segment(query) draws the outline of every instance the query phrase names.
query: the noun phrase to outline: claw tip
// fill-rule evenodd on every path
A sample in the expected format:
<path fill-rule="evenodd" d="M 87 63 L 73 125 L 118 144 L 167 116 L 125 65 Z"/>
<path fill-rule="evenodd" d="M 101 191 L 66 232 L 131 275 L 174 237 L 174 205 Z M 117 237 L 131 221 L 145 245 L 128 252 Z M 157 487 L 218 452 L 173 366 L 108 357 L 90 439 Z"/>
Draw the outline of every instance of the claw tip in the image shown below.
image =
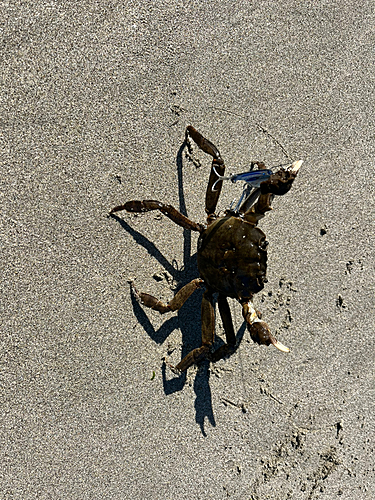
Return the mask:
<path fill-rule="evenodd" d="M 290 349 L 282 344 L 282 343 L 276 340 L 271 338 L 271 343 L 279 350 L 286 353 L 290 352 Z"/>
<path fill-rule="evenodd" d="M 297 174 L 303 162 L 303 160 L 301 160 L 293 162 L 290 168 L 291 172 Z"/>

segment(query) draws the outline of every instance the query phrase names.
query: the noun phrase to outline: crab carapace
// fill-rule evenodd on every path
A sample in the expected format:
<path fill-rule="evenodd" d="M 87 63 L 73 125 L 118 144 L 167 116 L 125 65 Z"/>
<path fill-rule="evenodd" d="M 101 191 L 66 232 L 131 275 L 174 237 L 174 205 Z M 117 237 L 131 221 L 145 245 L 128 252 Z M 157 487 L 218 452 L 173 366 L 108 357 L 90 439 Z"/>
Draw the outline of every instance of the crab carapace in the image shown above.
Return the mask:
<path fill-rule="evenodd" d="M 288 348 L 275 339 L 266 323 L 261 320 L 261 315 L 254 307 L 252 300 L 254 295 L 262 290 L 266 281 L 267 255 L 267 242 L 264 232 L 257 227 L 259 221 L 271 207 L 271 203 L 275 195 L 284 195 L 289 191 L 303 161 L 297 161 L 287 166 L 282 166 L 274 173 L 259 162 L 251 164 L 258 168 L 250 172 L 224 177 L 225 165 L 217 147 L 204 137 L 192 125 L 186 128 L 186 143 L 190 136 L 200 149 L 213 157 L 212 165 L 206 194 L 205 207 L 207 215 L 207 225 L 194 222 L 179 212 L 174 207 L 155 200 L 129 201 L 112 209 L 110 214 L 123 210 L 130 212 L 146 212 L 158 209 L 175 223 L 186 229 L 199 232 L 197 256 L 200 277 L 193 280 L 178 291 L 172 300 L 166 304 L 147 293 L 139 292 L 132 282 L 132 290 L 137 299 L 145 306 L 155 310 L 162 314 L 180 309 L 185 302 L 197 288 L 204 288 L 201 310 L 202 334 L 202 346 L 191 351 L 174 367 L 179 371 L 183 371 L 205 358 L 216 361 L 233 352 L 236 345 L 236 338 L 227 297 L 235 299 L 242 305 L 242 313 L 253 341 L 259 344 L 273 345 L 282 351 L 289 352 Z M 245 187 L 238 203 L 226 211 L 224 216 L 217 216 L 215 212 L 224 179 L 245 181 Z M 226 337 L 226 343 L 212 352 L 215 327 L 214 298 L 215 294 Z"/>

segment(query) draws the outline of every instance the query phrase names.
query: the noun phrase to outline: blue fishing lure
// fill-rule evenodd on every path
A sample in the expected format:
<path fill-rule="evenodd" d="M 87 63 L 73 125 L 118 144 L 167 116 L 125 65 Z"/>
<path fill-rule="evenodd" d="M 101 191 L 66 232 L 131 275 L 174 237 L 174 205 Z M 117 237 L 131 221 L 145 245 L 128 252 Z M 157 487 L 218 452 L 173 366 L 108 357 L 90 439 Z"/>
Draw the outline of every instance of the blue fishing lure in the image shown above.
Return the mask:
<path fill-rule="evenodd" d="M 225 180 L 229 180 L 234 183 L 238 181 L 242 181 L 254 188 L 259 187 L 261 182 L 268 180 L 272 174 L 272 170 L 266 169 L 251 171 L 246 172 L 237 174 L 233 174 L 229 176 L 220 176 L 217 172 L 215 168 L 213 168 L 218 178 L 215 182 L 212 187 L 212 191 L 215 191 L 215 187 L 218 182 Z"/>
<path fill-rule="evenodd" d="M 220 176 L 214 166 L 214 171 L 218 178 L 214 183 L 211 190 L 214 191 L 217 183 L 224 180 L 229 180 L 234 183 L 238 181 L 241 181 L 245 183 L 242 193 L 236 204 L 235 200 L 231 203 L 230 210 L 238 214 L 241 205 L 245 200 L 252 205 L 256 201 L 259 196 L 260 192 L 259 188 L 261 183 L 269 179 L 273 173 L 272 170 L 266 169 L 257 170 L 245 172 L 228 176 Z"/>

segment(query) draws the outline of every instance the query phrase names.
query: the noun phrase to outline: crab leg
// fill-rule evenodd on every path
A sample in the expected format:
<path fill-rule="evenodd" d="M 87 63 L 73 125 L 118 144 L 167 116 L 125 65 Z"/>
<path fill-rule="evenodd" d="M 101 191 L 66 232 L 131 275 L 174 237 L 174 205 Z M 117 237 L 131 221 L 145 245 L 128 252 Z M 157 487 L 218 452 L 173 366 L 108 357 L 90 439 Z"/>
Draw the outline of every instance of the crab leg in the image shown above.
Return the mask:
<path fill-rule="evenodd" d="M 216 146 L 207 139 L 202 136 L 194 127 L 190 125 L 186 129 L 186 135 L 190 135 L 190 136 L 202 151 L 212 156 L 214 159 L 221 160 L 220 152 L 218 150 Z"/>
<path fill-rule="evenodd" d="M 209 352 L 214 340 L 215 317 L 213 303 L 213 297 L 210 291 L 206 290 L 203 296 L 201 310 L 202 332 L 202 347 L 193 350 L 183 358 L 181 362 L 175 367 L 179 371 L 184 371 L 192 365 L 197 363 L 208 356 Z"/>
<path fill-rule="evenodd" d="M 193 280 L 178 291 L 172 300 L 167 304 L 164 303 L 153 296 L 146 293 L 140 292 L 137 290 L 133 282 L 130 283 L 132 291 L 137 300 L 138 300 L 145 306 L 152 309 L 157 311 L 161 314 L 168 312 L 179 310 L 186 301 L 193 293 L 196 289 L 200 288 L 200 287 L 203 282 L 202 278 L 198 278 Z"/>
<path fill-rule="evenodd" d="M 236 343 L 236 338 L 234 330 L 233 325 L 230 308 L 227 299 L 224 295 L 219 294 L 218 299 L 218 306 L 226 336 L 227 343 L 218 348 L 210 357 L 211 361 L 215 362 L 223 358 L 234 351 Z"/>
<path fill-rule="evenodd" d="M 213 157 L 212 166 L 206 193 L 206 198 L 205 209 L 209 219 L 214 214 L 220 194 L 222 186 L 222 181 L 220 177 L 224 176 L 225 168 L 224 162 L 219 151 L 215 145 L 205 138 L 192 126 L 188 126 L 186 130 L 186 137 L 190 136 L 201 150 Z M 211 189 L 215 186 L 215 190 Z"/>
<path fill-rule="evenodd" d="M 178 211 L 171 205 L 167 205 L 161 202 L 153 200 L 145 200 L 141 201 L 137 200 L 127 201 L 124 205 L 115 206 L 109 213 L 110 215 L 116 212 L 123 210 L 130 212 L 142 213 L 154 210 L 158 210 L 161 212 L 178 225 L 189 230 L 201 232 L 205 229 L 203 225 L 192 221 Z"/>

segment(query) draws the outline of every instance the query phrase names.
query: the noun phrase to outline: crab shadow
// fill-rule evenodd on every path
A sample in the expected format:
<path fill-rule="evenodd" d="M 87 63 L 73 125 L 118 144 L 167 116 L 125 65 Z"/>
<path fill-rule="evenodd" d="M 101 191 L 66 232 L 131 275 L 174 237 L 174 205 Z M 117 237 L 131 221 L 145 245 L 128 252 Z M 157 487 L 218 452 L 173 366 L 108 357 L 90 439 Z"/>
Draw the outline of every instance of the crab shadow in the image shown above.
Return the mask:
<path fill-rule="evenodd" d="M 131 292 L 131 300 L 135 316 L 146 332 L 156 343 L 163 344 L 171 333 L 176 329 L 180 329 L 182 334 L 182 347 L 181 360 L 193 349 L 201 346 L 201 305 L 203 290 L 197 290 L 187 301 L 174 316 L 168 318 L 159 329 L 155 330 L 146 311 L 139 303 Z M 116 220 L 133 238 L 139 245 L 143 246 L 152 257 L 157 260 L 172 277 L 177 284 L 175 293 L 187 283 L 199 276 L 197 265 L 196 252 L 191 256 L 191 231 L 183 229 L 183 265 L 181 269 L 167 260 L 153 242 L 130 226 L 126 221 L 111 213 L 112 218 Z M 212 399 L 209 381 L 210 376 L 209 361 L 203 361 L 200 365 L 194 381 L 196 420 L 201 429 L 202 435 L 207 436 L 203 426 L 206 418 L 212 426 L 216 426 L 212 405 Z M 186 382 L 187 376 L 185 371 L 177 377 L 168 378 L 167 372 L 172 373 L 164 360 L 162 370 L 162 376 L 164 392 L 168 395 L 182 390 Z M 184 142 L 179 149 L 176 160 L 178 176 L 179 206 L 179 211 L 187 217 L 187 213 L 183 190 L 183 169 L 182 154 L 187 142 Z M 237 334 L 237 347 L 244 335 L 245 327 L 243 323 Z M 216 337 L 215 342 L 215 348 L 219 347 L 224 342 Z M 172 297 L 165 297 L 166 301 Z"/>

